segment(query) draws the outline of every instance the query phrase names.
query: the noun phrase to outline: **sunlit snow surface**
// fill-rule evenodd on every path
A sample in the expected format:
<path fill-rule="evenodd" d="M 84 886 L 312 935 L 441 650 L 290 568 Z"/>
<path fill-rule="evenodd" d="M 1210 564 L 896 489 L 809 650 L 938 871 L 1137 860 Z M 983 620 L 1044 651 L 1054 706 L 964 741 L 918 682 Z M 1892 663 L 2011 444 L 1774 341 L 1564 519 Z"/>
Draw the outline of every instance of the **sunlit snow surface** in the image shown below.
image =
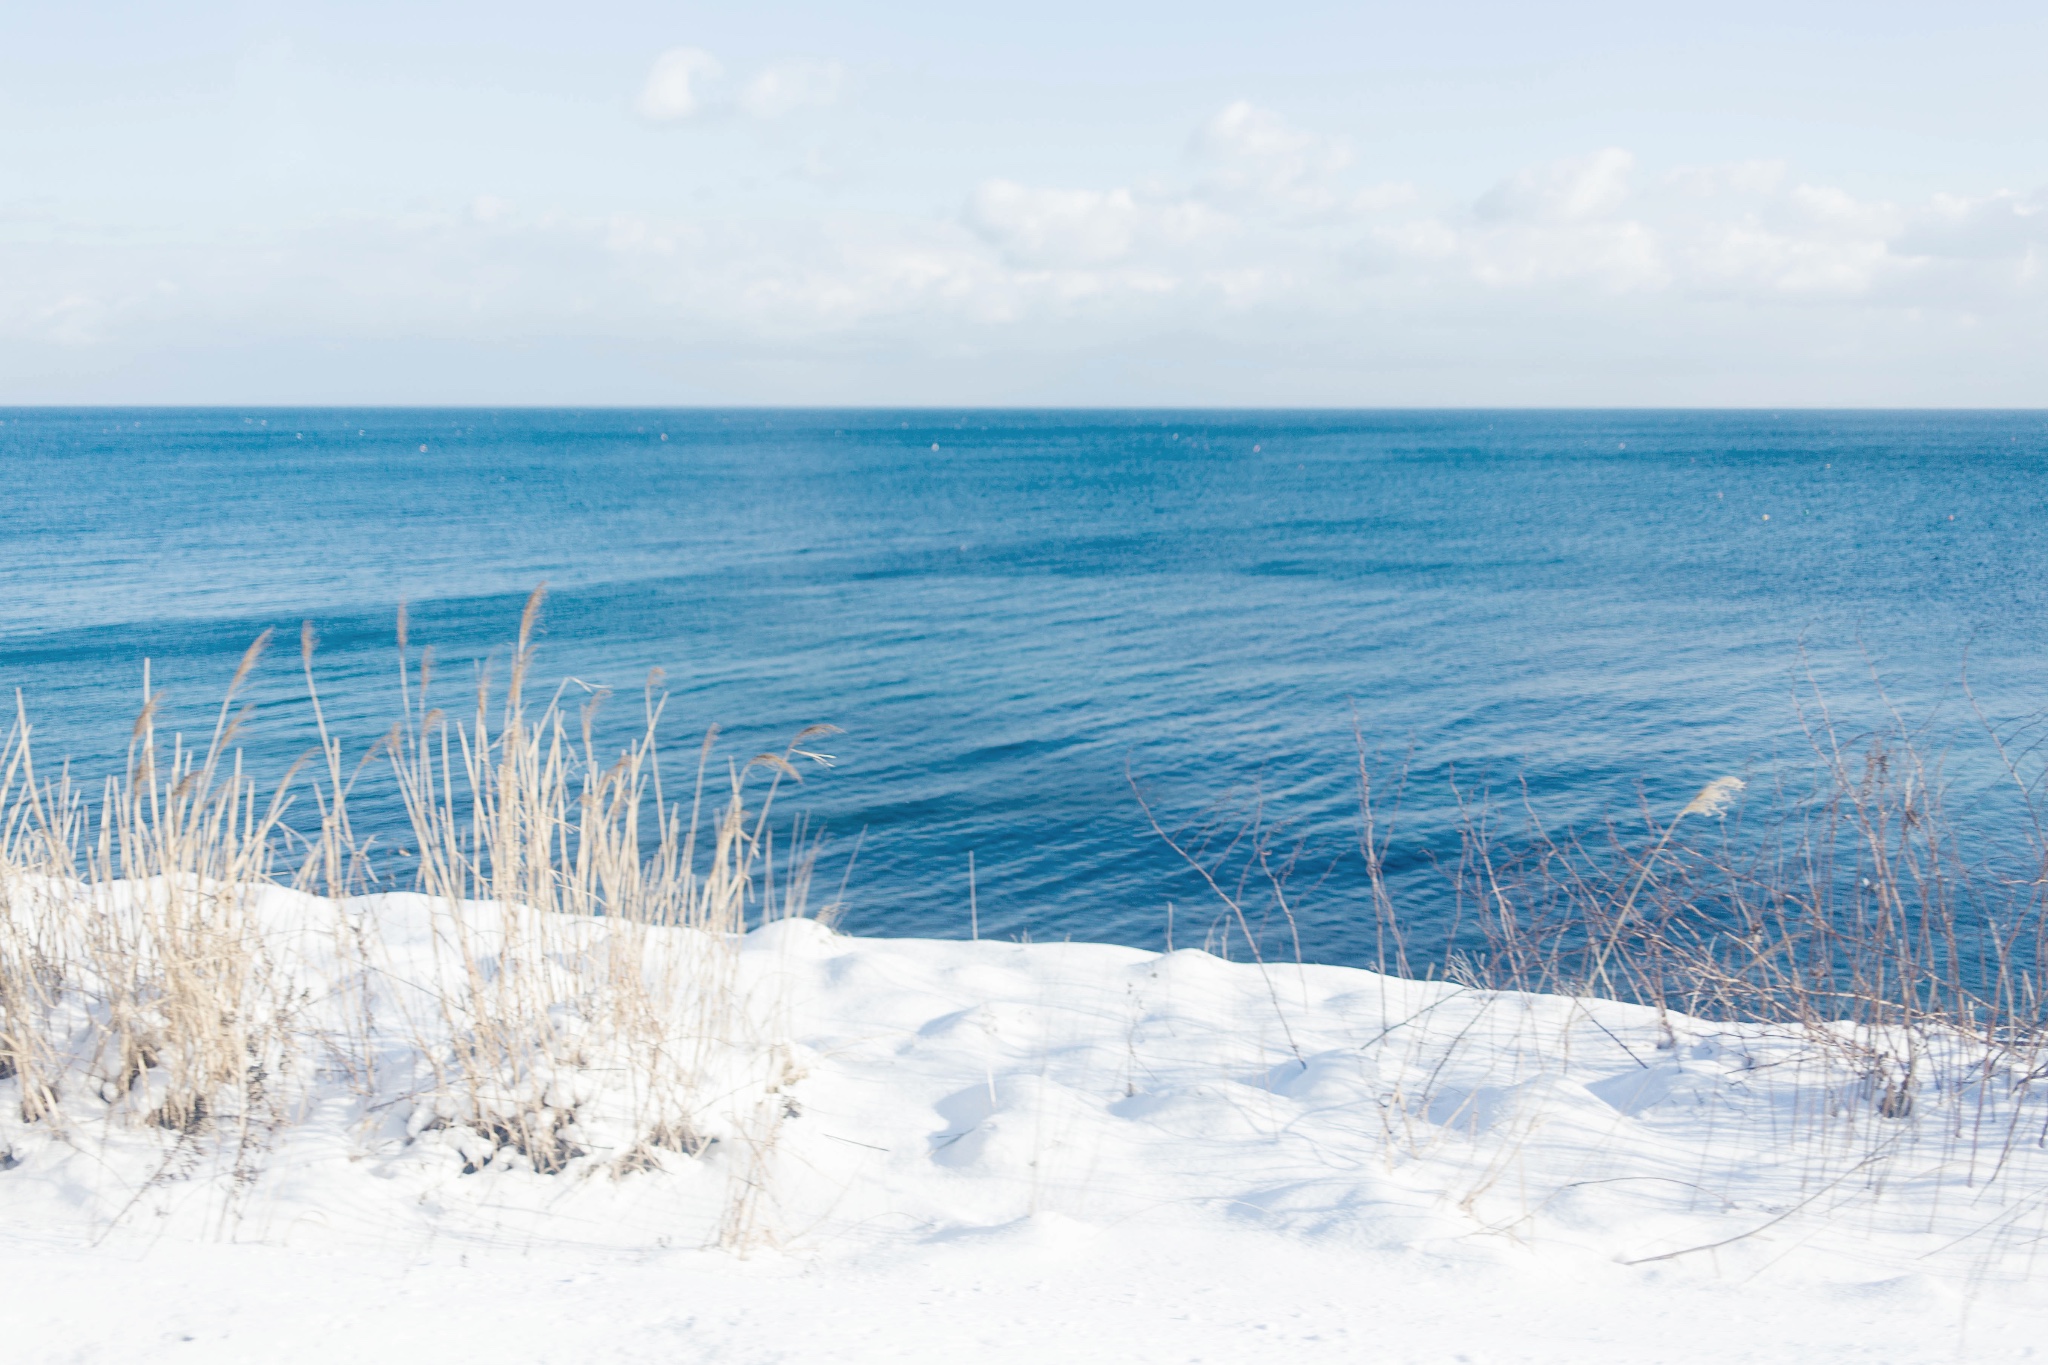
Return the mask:
<path fill-rule="evenodd" d="M 795 1064 L 777 1122 L 749 1132 L 736 1116 L 757 1094 L 707 1100 L 708 1151 L 618 1178 L 600 1141 L 559 1175 L 499 1162 L 467 1175 L 457 1138 L 419 1123 L 418 1076 L 396 1066 L 371 1096 L 315 1065 L 302 1112 L 234 1176 L 224 1147 L 100 1123 L 21 1125 L 13 1080 L 0 1082 L 0 1135 L 14 1162 L 0 1177 L 0 1291 L 9 1360 L 894 1360 L 1984 1360 L 2024 1358 L 2047 1324 L 2036 1263 L 2048 1169 L 2039 1138 L 2048 1109 L 2002 1075 L 1961 1091 L 1928 1090 L 1906 1118 L 1882 1118 L 1864 1082 L 1810 1038 L 1675 1019 L 1668 1035 L 1652 1010 L 1389 979 L 1351 968 L 1272 966 L 1096 945 L 855 939 L 795 920 L 754 932 L 739 957 L 749 1039 L 781 1038 Z M 378 903 L 390 977 L 429 983 L 437 972 L 420 897 Z M 747 1180 L 759 1186 L 741 1254 L 712 1245 Z M 322 903 L 274 892 L 267 912 L 281 923 L 331 912 Z M 433 1026 L 393 1017 L 380 1022 L 396 1058 Z"/>

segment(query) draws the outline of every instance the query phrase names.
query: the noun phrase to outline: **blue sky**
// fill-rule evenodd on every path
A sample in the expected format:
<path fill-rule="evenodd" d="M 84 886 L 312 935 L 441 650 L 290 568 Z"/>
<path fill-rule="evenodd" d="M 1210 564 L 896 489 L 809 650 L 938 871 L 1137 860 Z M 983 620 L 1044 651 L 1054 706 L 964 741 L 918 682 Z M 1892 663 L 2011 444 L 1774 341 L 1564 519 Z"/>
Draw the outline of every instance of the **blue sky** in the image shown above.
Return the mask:
<path fill-rule="evenodd" d="M 2048 11 L 2037 5 L 1558 5 L 868 4 L 208 4 L 15 4 L 0 26 L 0 402 L 1639 404 L 2042 404 L 2048 396 Z"/>

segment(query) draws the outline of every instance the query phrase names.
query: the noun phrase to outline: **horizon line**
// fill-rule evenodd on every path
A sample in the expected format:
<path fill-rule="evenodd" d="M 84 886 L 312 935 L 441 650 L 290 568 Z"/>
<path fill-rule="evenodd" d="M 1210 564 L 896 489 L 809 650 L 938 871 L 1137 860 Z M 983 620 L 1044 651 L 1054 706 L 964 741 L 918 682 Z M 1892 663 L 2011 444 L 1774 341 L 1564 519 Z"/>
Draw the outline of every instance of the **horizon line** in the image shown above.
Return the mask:
<path fill-rule="evenodd" d="M 0 403 L 0 413 L 309 411 L 468 412 L 833 412 L 864 413 L 929 412 L 1038 413 L 1061 412 L 1126 413 L 1136 412 L 1242 414 L 1257 413 L 1539 413 L 1890 414 L 2048 414 L 2048 403 L 2030 406 L 1954 405 L 1847 405 L 1758 404 L 1694 405 L 1568 404 L 1548 405 L 1468 404 L 1366 405 L 1316 404 L 1179 405 L 1150 403 L 941 404 L 933 403 L 562 403 L 234 402 Z"/>

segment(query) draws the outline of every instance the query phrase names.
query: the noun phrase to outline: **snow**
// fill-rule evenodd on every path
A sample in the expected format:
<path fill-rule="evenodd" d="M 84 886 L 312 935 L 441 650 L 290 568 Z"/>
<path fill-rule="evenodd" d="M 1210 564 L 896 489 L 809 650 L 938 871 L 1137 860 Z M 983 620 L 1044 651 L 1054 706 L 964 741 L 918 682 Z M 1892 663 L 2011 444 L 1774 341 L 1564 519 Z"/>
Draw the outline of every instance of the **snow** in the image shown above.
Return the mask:
<path fill-rule="evenodd" d="M 790 920 L 751 933 L 735 959 L 746 1018 L 710 1069 L 700 1154 L 665 1151 L 621 1174 L 600 1053 L 585 1076 L 550 1080 L 578 1110 L 578 1156 L 551 1174 L 453 1122 L 400 1060 L 434 1025 L 391 993 L 375 1025 L 388 1066 L 372 1094 L 309 1062 L 294 1121 L 267 1134 L 255 1156 L 105 1119 L 26 1125 L 0 1082 L 0 1305 L 8 1360 L 522 1360 L 1429 1361 L 1982 1361 L 2030 1358 L 2048 1323 L 2034 1257 L 2048 1219 L 2047 1109 L 2011 1077 L 1929 1087 L 1907 1117 L 1887 1118 L 1838 1052 L 1789 1031 L 1671 1018 L 1637 1007 L 1398 980 L 1355 969 L 1262 965 L 1101 945 L 865 940 Z M 383 926 L 384 976 L 417 990 L 448 971 L 422 897 L 356 905 Z M 334 907 L 278 891 L 265 913 L 310 921 Z M 731 1060 L 742 1053 L 775 1058 L 756 1073 Z"/>

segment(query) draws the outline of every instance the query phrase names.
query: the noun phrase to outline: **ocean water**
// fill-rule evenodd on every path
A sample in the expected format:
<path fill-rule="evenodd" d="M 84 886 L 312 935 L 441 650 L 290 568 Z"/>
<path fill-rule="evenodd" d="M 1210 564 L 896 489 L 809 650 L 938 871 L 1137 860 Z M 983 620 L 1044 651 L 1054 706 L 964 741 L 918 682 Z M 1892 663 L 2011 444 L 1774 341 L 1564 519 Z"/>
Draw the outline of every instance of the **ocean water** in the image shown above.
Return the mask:
<path fill-rule="evenodd" d="M 330 720 L 360 748 L 396 719 L 394 617 L 399 600 L 440 657 L 441 701 L 463 705 L 479 659 L 504 660 L 526 592 L 546 580 L 539 672 L 618 689 L 609 718 L 630 723 L 648 670 L 664 669 L 679 761 L 714 720 L 743 757 L 819 720 L 845 728 L 798 802 L 830 835 L 820 879 L 845 882 L 856 932 L 956 936 L 969 932 L 969 853 L 982 934 L 1162 943 L 1172 911 L 1182 944 L 1214 931 L 1221 907 L 1147 824 L 1140 790 L 1168 828 L 1236 829 L 1256 810 L 1291 874 L 1304 952 L 1322 961 L 1369 962 L 1374 946 L 1354 849 L 1359 741 L 1379 765 L 1384 802 L 1404 769 L 1392 878 L 1411 921 L 1447 916 L 1459 801 L 1490 789 L 1560 825 L 1669 809 L 1724 771 L 1765 778 L 1808 765 L 1816 694 L 1850 733 L 1897 709 L 1947 754 L 1957 816 L 1991 838 L 2010 817 L 1981 743 L 1978 713 L 2018 737 L 2042 705 L 2048 626 L 2048 414 L 2028 413 L 161 410 L 0 411 L 0 682 L 22 693 L 45 768 L 61 755 L 89 777 L 120 763 L 147 661 L 175 723 L 199 731 L 248 641 L 274 627 L 280 642 L 256 674 L 250 759 L 277 771 L 308 743 L 295 640 L 311 619 Z M 395 810 L 371 793 L 362 821 L 395 829 Z"/>

